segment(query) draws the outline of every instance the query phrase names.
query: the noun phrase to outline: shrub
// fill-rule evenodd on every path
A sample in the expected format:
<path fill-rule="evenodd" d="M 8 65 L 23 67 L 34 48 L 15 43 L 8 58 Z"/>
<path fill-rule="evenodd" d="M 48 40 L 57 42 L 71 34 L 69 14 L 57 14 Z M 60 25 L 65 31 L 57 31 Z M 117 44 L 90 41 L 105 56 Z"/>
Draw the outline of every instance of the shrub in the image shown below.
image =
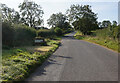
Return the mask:
<path fill-rule="evenodd" d="M 118 37 L 119 32 L 118 34 L 119 29 L 118 31 L 119 27 L 110 27 L 103 29 L 99 30 L 95 30 L 97 31 L 93 34 L 97 34 L 95 35 L 101 38 L 110 38 L 108 37 L 115 39 L 119 38 Z"/>
<path fill-rule="evenodd" d="M 42 29 L 44 30 L 41 30 L 37 31 L 37 33 L 39 37 L 50 38 L 54 36 L 55 36 L 55 35 L 54 31 L 50 30 Z"/>
<path fill-rule="evenodd" d="M 36 32 L 34 28 L 26 26 L 27 25 L 20 24 L 16 24 L 12 27 L 14 27 L 15 31 L 14 39 L 15 43 L 14 42 L 15 46 L 23 45 L 27 45 L 32 44 L 34 39 L 36 36 Z"/>
<path fill-rule="evenodd" d="M 13 29 L 11 24 L 7 22 L 3 22 L 2 25 L 2 41 L 3 45 L 10 46 L 10 47 L 13 46 L 14 34 L 15 33 L 14 29 Z"/>
<path fill-rule="evenodd" d="M 8 22 L 3 22 L 2 25 L 2 38 L 3 46 L 7 46 L 11 47 L 16 46 L 29 45 L 30 43 L 30 46 L 33 42 L 34 37 L 35 39 L 36 33 L 35 29 L 32 28 L 22 24 L 13 24 L 13 25 Z"/>
<path fill-rule="evenodd" d="M 62 36 L 63 32 L 62 34 L 62 29 L 61 29 L 57 27 L 54 29 L 54 33 L 55 32 L 57 36 Z"/>

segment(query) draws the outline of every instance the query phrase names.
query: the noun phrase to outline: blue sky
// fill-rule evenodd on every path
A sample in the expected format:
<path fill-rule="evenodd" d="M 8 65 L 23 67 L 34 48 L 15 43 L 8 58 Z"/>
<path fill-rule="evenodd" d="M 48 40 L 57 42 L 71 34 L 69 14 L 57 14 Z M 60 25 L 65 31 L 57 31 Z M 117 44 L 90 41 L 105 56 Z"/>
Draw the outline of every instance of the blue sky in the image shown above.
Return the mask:
<path fill-rule="evenodd" d="M 87 4 L 92 6 L 92 10 L 96 13 L 98 14 L 98 21 L 109 20 L 112 22 L 114 20 L 116 20 L 118 23 L 118 1 L 120 0 L 83 0 L 85 1 L 81 0 L 30 0 L 28 1 L 33 1 L 40 5 L 41 5 L 41 6 L 44 11 L 44 16 L 43 14 L 44 22 L 45 27 L 48 27 L 47 22 L 47 20 L 50 16 L 51 15 L 54 13 L 62 12 L 64 15 L 66 11 L 69 7 L 70 9 L 70 5 L 74 4 L 78 4 L 83 5 Z M 18 6 L 18 5 L 24 1 L 25 0 L 3 0 L 1 1 L 0 2 L 1 3 L 3 3 L 7 5 L 8 7 L 13 8 L 18 11 L 19 11 Z"/>

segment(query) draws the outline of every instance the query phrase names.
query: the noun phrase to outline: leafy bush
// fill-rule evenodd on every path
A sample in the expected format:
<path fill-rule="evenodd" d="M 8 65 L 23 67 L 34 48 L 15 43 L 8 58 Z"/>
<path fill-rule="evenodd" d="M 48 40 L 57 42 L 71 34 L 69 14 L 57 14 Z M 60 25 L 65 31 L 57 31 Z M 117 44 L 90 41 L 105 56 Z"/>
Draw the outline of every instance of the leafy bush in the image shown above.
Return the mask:
<path fill-rule="evenodd" d="M 22 24 L 15 24 L 13 25 L 8 22 L 3 22 L 2 25 L 2 38 L 3 46 L 6 46 L 4 47 L 9 46 L 9 47 L 18 46 L 27 45 L 33 43 L 33 42 L 34 37 L 35 39 L 36 33 L 35 29 L 32 28 Z"/>
<path fill-rule="evenodd" d="M 63 34 L 65 34 L 73 32 L 73 30 L 72 29 L 68 29 L 66 30 L 62 30 Z"/>
<path fill-rule="evenodd" d="M 115 27 L 109 26 L 110 27 L 103 29 L 99 30 L 95 30 L 97 31 L 93 33 L 97 35 L 96 36 L 100 37 L 101 38 L 110 38 L 117 39 L 119 34 L 118 31 L 119 27 Z"/>
<path fill-rule="evenodd" d="M 101 29 L 94 31 L 93 30 L 93 34 L 88 36 L 81 36 L 83 35 L 79 33 L 81 32 L 77 32 L 75 36 L 76 39 L 81 39 L 96 43 L 107 47 L 116 51 L 120 52 L 119 48 L 118 50 L 119 45 L 118 47 L 119 43 L 118 39 L 119 37 L 119 33 L 120 35 L 119 31 L 120 27 L 119 26 L 113 27 L 114 26 L 110 26 L 107 28 Z"/>
<path fill-rule="evenodd" d="M 55 32 L 57 36 L 62 36 L 63 32 L 62 34 L 62 29 L 61 29 L 57 27 L 54 29 L 54 33 Z"/>
<path fill-rule="evenodd" d="M 50 38 L 54 36 L 55 34 L 52 30 L 48 30 L 45 29 L 37 31 L 37 33 L 39 37 Z"/>
<path fill-rule="evenodd" d="M 9 47 L 13 46 L 13 42 L 15 33 L 15 30 L 13 29 L 11 24 L 6 22 L 3 22 L 2 25 L 2 41 L 3 45 L 7 45 L 4 47 L 9 46 L 11 46 Z"/>
<path fill-rule="evenodd" d="M 36 37 L 36 33 L 35 29 L 34 29 L 31 27 L 29 27 L 25 25 L 20 24 L 16 24 L 13 26 L 15 30 L 14 40 L 15 42 L 15 46 L 24 45 L 32 44 L 35 37 Z"/>

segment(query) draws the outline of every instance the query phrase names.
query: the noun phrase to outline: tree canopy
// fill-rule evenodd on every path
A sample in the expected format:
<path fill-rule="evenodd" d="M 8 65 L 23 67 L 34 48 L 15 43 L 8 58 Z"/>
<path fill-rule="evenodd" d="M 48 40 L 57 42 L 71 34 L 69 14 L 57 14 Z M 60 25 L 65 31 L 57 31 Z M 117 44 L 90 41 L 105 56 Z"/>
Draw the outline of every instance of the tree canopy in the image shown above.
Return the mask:
<path fill-rule="evenodd" d="M 117 26 L 117 22 L 115 21 L 111 22 L 113 23 L 113 26 Z"/>
<path fill-rule="evenodd" d="M 102 23 L 102 27 L 106 28 L 111 25 L 111 22 L 108 20 L 104 20 Z"/>
<path fill-rule="evenodd" d="M 47 21 L 48 25 L 54 27 L 60 26 L 66 22 L 67 18 L 68 17 L 60 12 L 56 14 L 52 14 L 48 20 Z"/>
<path fill-rule="evenodd" d="M 87 5 L 71 5 L 70 9 L 67 10 L 67 13 L 69 20 L 72 24 L 76 30 L 80 30 L 83 34 L 86 34 L 93 30 L 97 29 L 98 27 L 97 16 L 98 15 L 93 12 L 92 11 L 91 6 Z"/>
<path fill-rule="evenodd" d="M 31 27 L 35 27 L 37 25 L 41 25 L 43 21 L 42 17 L 44 13 L 41 6 L 37 4 L 36 3 L 31 1 L 32 2 L 24 2 L 21 4 L 19 6 L 22 17 L 21 19 L 22 23 L 23 23 L 30 26 Z"/>
<path fill-rule="evenodd" d="M 12 9 L 8 7 L 4 4 L 1 4 L 1 8 L 2 12 L 1 10 L 2 14 L 2 22 L 9 21 L 11 23 L 19 23 L 20 19 L 20 16 L 18 12 L 13 9 Z"/>

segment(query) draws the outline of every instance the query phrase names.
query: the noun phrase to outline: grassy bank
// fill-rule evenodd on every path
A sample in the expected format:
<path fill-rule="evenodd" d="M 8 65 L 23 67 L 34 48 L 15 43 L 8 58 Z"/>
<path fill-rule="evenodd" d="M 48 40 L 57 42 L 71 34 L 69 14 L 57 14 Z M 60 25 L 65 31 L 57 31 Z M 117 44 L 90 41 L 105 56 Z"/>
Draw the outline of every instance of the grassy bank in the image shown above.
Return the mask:
<path fill-rule="evenodd" d="M 39 66 L 54 52 L 58 47 L 60 43 L 60 40 L 47 40 L 47 45 L 49 46 L 28 46 L 16 48 L 14 48 L 7 50 L 3 49 L 2 58 L 2 77 L 1 77 L 3 81 L 18 81 L 23 80 L 33 71 L 34 71 L 35 68 Z"/>
<path fill-rule="evenodd" d="M 114 39 L 110 37 L 105 37 L 107 38 L 96 36 L 89 36 L 91 35 L 87 36 L 89 35 L 86 36 L 81 34 L 82 33 L 78 31 L 74 36 L 77 40 L 78 39 L 83 40 L 95 43 L 106 47 L 113 50 L 118 52 L 118 40 L 116 39 Z M 119 51 L 120 53 L 120 50 Z"/>

